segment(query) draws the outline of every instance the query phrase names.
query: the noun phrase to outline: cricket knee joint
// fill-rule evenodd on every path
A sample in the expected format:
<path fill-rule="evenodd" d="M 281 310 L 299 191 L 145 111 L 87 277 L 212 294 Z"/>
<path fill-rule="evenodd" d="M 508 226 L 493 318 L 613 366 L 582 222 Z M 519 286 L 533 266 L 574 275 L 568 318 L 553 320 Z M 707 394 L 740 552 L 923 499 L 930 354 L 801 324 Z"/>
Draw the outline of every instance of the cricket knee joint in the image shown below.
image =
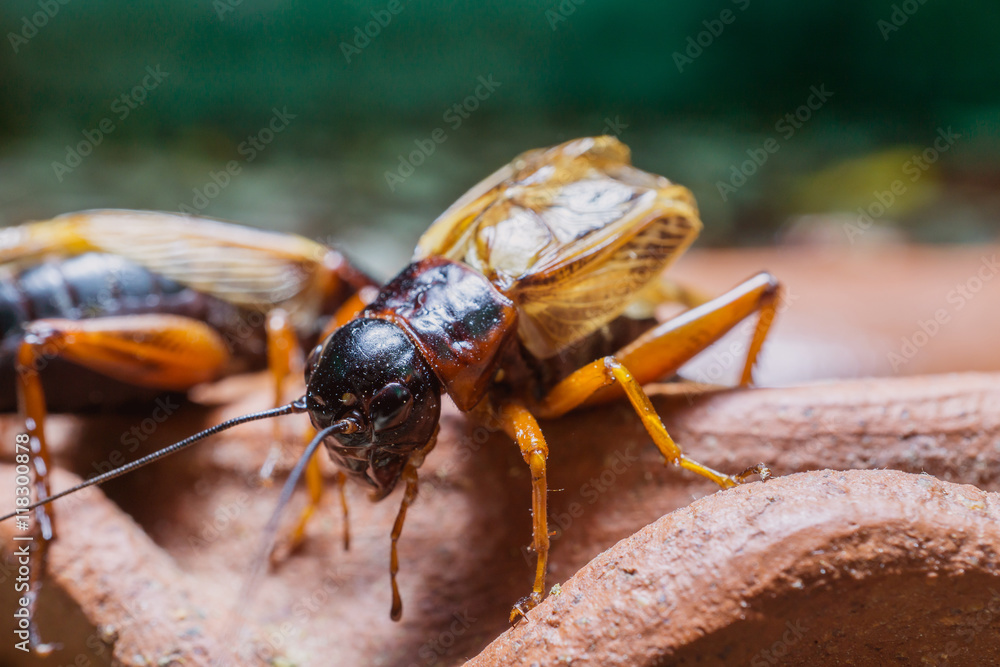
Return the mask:
<path fill-rule="evenodd" d="M 604 371 L 607 384 L 611 384 L 616 381 L 623 384 L 629 379 L 631 379 L 631 374 L 625 366 L 618 359 L 613 356 L 606 356 L 604 359 Z"/>

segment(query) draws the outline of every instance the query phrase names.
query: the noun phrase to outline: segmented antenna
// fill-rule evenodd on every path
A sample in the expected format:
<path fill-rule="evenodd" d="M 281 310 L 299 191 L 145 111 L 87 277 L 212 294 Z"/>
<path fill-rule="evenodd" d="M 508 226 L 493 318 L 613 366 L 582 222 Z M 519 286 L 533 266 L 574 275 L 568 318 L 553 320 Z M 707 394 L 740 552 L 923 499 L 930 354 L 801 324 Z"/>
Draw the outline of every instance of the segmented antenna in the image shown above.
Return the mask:
<path fill-rule="evenodd" d="M 258 589 L 258 583 L 275 544 L 281 518 L 306 467 L 325 437 L 335 433 L 349 433 L 357 431 L 357 424 L 348 418 L 336 422 L 318 432 L 303 452 L 286 480 L 276 506 L 264 529 L 248 574 L 243 583 L 235 605 L 231 610 L 226 629 L 223 633 L 223 647 L 230 647 L 233 658 L 238 658 L 238 640 L 244 625 L 242 611 L 248 609 L 254 592 Z"/>
<path fill-rule="evenodd" d="M 183 440 L 115 469 L 106 472 L 67 489 L 0 517 L 0 521 L 3 521 L 91 486 L 100 484 L 142 467 L 190 446 L 195 443 L 219 432 L 244 423 L 291 414 L 307 412 L 305 397 L 302 397 L 286 405 L 230 419 L 193 435 Z"/>

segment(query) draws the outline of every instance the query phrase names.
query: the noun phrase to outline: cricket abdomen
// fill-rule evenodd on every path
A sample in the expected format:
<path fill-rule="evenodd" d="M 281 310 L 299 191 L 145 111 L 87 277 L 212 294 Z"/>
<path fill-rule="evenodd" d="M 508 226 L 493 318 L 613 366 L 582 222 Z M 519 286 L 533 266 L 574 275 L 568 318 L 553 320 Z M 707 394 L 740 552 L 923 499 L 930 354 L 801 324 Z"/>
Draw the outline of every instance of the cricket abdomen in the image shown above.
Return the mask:
<path fill-rule="evenodd" d="M 174 314 L 206 322 L 220 333 L 237 364 L 245 368 L 262 367 L 266 360 L 266 347 L 263 327 L 264 317 L 170 280 L 118 255 L 92 252 L 66 258 L 56 258 L 18 270 L 6 269 L 0 276 L 0 411 L 15 410 L 14 359 L 26 324 L 40 319 L 55 318 L 77 320 L 103 317 L 148 314 Z M 113 407 L 124 403 L 144 401 L 162 392 L 139 389 L 46 354 L 43 349 L 42 363 L 48 380 L 44 385 L 49 409 L 55 412 L 72 411 L 96 407 Z"/>

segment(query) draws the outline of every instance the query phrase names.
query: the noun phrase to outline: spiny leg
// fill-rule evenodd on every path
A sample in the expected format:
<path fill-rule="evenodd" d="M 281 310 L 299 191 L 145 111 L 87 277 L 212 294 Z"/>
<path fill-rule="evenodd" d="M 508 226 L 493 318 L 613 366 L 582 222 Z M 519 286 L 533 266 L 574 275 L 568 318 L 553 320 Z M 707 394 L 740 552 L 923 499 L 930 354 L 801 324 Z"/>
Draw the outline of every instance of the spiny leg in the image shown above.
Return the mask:
<path fill-rule="evenodd" d="M 763 464 L 752 466 L 737 475 L 726 475 L 688 458 L 670 436 L 640 385 L 674 372 L 690 358 L 717 340 L 739 322 L 757 310 L 760 314 L 744 367 L 741 384 L 749 384 L 752 378 L 752 368 L 775 315 L 781 287 L 769 274 L 761 273 L 727 293 L 654 328 L 615 354 L 587 365 L 562 380 L 538 403 L 538 415 L 556 418 L 585 403 L 603 402 L 615 398 L 624 392 L 666 460 L 712 480 L 724 488 L 736 485 L 756 473 L 765 478 L 771 474 Z"/>
<path fill-rule="evenodd" d="M 720 296 L 681 314 L 653 328 L 614 354 L 632 373 L 638 383 L 643 385 L 673 374 L 686 362 L 718 340 L 740 322 L 755 312 L 760 313 L 748 350 L 741 376 L 741 386 L 752 384 L 752 372 L 761 348 L 773 322 L 781 295 L 781 286 L 769 273 L 760 273 Z M 596 391 L 586 400 L 589 405 L 617 399 L 622 395 L 622 388 L 610 386 Z M 577 406 L 573 404 L 558 414 L 562 414 Z"/>
<path fill-rule="evenodd" d="M 416 499 L 418 492 L 418 475 L 417 471 L 426 456 L 436 444 L 437 432 L 436 429 L 428 444 L 413 454 L 405 465 L 400 479 L 405 483 L 403 498 L 391 533 L 390 562 L 390 577 L 392 593 L 392 605 L 390 613 L 391 620 L 398 621 L 402 615 L 402 602 L 397 583 L 397 575 L 399 567 L 397 544 L 401 534 L 408 508 Z"/>
<path fill-rule="evenodd" d="M 294 359 L 301 354 L 296 332 L 292 325 L 286 312 L 282 309 L 276 308 L 268 313 L 265 323 L 268 365 L 273 385 L 274 397 L 274 408 L 283 404 L 284 384 L 291 373 Z M 282 424 L 275 420 L 272 424 L 272 432 L 273 442 L 268 455 L 259 472 L 260 479 L 266 483 L 271 481 L 275 467 L 283 455 L 282 436 Z"/>
<path fill-rule="evenodd" d="M 291 368 L 291 359 L 299 349 L 297 339 L 284 311 L 277 309 L 269 315 L 267 322 L 268 358 L 275 389 L 275 406 L 282 404 L 283 383 Z M 286 545 L 286 550 L 289 554 L 299 548 L 304 540 L 307 524 L 319 506 L 323 492 L 323 483 L 319 460 L 321 453 L 317 452 L 310 461 L 305 473 L 309 497 L 308 503 L 300 515 Z M 377 287 L 364 286 L 348 298 L 333 315 L 320 337 L 321 341 L 351 319 L 378 295 Z M 343 517 L 343 540 L 345 550 L 349 549 L 350 541 L 349 513 L 345 487 L 346 475 L 339 471 L 334 479 L 338 485 Z M 260 472 L 261 479 L 267 481 L 272 477 L 274 468 L 282 453 L 279 425 L 274 423 L 275 442 Z M 305 442 L 309 442 L 316 433 L 310 426 L 304 433 Z M 272 563 L 282 559 L 272 553 Z"/>
<path fill-rule="evenodd" d="M 275 405 L 281 405 L 282 383 L 290 366 L 286 362 L 286 356 L 280 353 L 280 349 L 290 349 L 290 336 L 298 350 L 298 345 L 285 314 L 278 309 L 268 319 L 268 343 L 269 363 L 275 384 Z M 305 472 L 309 498 L 307 506 L 303 509 L 287 543 L 287 552 L 291 553 L 300 547 L 304 539 L 307 525 L 321 501 L 323 490 L 321 471 L 318 458 L 322 454 L 317 451 Z M 330 319 L 319 340 L 323 340 L 341 326 L 350 320 L 378 295 L 377 287 L 365 286 L 348 298 Z M 339 471 L 334 479 L 338 485 L 343 517 L 343 540 L 345 550 L 349 549 L 350 539 L 349 513 L 346 492 L 346 475 Z M 276 444 L 271 450 L 260 472 L 262 480 L 270 480 L 275 465 L 281 457 L 280 432 L 276 422 L 274 434 Z M 304 439 L 308 443 L 316 433 L 310 426 L 305 432 Z M 272 562 L 281 559 L 272 554 Z M 278 340 L 285 340 L 285 344 L 277 344 Z"/>
<path fill-rule="evenodd" d="M 533 533 L 532 545 L 537 557 L 535 579 L 531 594 L 519 600 L 511 611 L 509 620 L 513 624 L 522 618 L 544 598 L 548 555 L 550 542 L 547 524 L 547 470 L 546 463 L 548 452 L 546 441 L 533 415 L 521 403 L 507 402 L 500 408 L 499 415 L 502 428 L 519 446 L 522 456 L 531 469 Z"/>
<path fill-rule="evenodd" d="M 51 460 L 45 438 L 44 427 L 47 414 L 43 388 L 38 375 L 37 367 L 43 342 L 39 341 L 37 345 L 26 341 L 21 344 L 16 361 L 18 398 L 21 412 L 25 418 L 26 430 L 29 440 L 30 455 L 34 478 L 34 500 L 41 500 L 51 495 L 49 476 L 51 469 Z M 34 510 L 36 524 L 34 531 L 38 539 L 33 545 L 35 564 L 29 574 L 29 633 L 30 643 L 34 651 L 44 657 L 60 646 L 42 642 L 34 621 L 37 602 L 42 586 L 42 577 L 47 568 L 48 545 L 55 537 L 54 515 L 48 511 L 47 506 L 41 505 Z"/>
<path fill-rule="evenodd" d="M 16 362 L 18 396 L 30 441 L 36 501 L 51 496 L 49 481 L 51 465 L 44 433 L 47 410 L 39 366 L 43 359 L 62 358 L 130 384 L 168 390 L 185 390 L 198 383 L 214 378 L 228 362 L 228 354 L 221 339 L 215 331 L 201 322 L 177 316 L 144 315 L 83 320 L 38 320 L 28 324 L 18 351 Z M 29 613 L 32 619 L 46 564 L 48 545 L 55 535 L 52 509 L 41 506 L 34 510 L 39 538 L 34 549 L 37 565 L 31 572 Z M 42 644 L 32 620 L 29 629 L 33 647 L 40 655 L 49 652 L 55 647 Z"/>
<path fill-rule="evenodd" d="M 734 486 L 757 472 L 763 476 L 770 474 L 762 464 L 748 469 L 738 475 L 732 476 L 714 470 L 687 457 L 669 434 L 641 386 L 625 366 L 614 357 L 608 356 L 577 371 L 558 384 L 539 404 L 539 413 L 548 416 L 558 416 L 585 402 L 592 393 L 603 387 L 617 383 L 624 391 L 647 431 L 667 462 L 677 465 L 710 479 L 725 489 Z"/>
<path fill-rule="evenodd" d="M 291 532 L 281 555 L 276 555 L 277 549 L 272 555 L 272 564 L 281 560 L 284 554 L 296 551 L 304 541 L 308 523 L 320 505 L 324 489 L 320 461 L 321 451 L 317 451 L 310 460 L 305 471 L 305 478 L 308 491 L 308 501 L 306 506 L 300 514 L 295 526 Z M 346 475 L 342 472 L 338 472 L 335 477 L 335 481 L 338 485 L 343 517 L 343 541 L 345 550 L 349 550 L 350 538 L 349 517 L 345 486 L 346 482 Z M 309 443 L 315 435 L 315 429 L 310 426 L 306 428 L 304 440 Z"/>

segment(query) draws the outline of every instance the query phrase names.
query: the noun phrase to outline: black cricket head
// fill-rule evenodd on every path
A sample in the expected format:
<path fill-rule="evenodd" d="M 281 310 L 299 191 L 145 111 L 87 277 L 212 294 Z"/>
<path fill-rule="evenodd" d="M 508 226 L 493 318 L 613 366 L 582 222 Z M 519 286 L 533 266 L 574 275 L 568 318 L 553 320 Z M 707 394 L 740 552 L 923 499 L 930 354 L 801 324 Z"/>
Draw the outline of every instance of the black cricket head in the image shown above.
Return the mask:
<path fill-rule="evenodd" d="M 338 329 L 313 350 L 306 364 L 306 406 L 313 424 L 318 431 L 345 420 L 349 427 L 327 436 L 324 443 L 331 458 L 351 476 L 374 487 L 373 499 L 381 499 L 390 493 L 399 479 L 410 456 L 427 445 L 434 436 L 439 421 L 441 385 L 424 357 L 407 334 L 393 323 L 380 319 L 358 318 Z"/>

